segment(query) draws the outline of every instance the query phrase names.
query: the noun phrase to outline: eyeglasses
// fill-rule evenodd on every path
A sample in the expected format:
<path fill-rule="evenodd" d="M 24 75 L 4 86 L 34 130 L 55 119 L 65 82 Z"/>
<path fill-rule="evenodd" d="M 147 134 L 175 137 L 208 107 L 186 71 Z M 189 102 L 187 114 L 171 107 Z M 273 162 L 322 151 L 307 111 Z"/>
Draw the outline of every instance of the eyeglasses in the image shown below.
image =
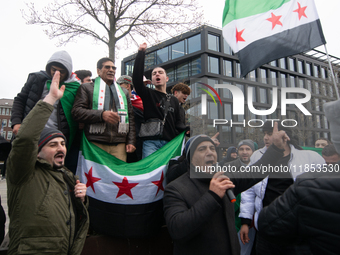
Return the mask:
<path fill-rule="evenodd" d="M 108 70 L 110 70 L 112 68 L 114 70 L 118 69 L 116 68 L 118 67 L 107 65 L 105 65 L 104 68 Z"/>
<path fill-rule="evenodd" d="M 67 70 L 63 69 L 57 69 L 56 67 L 52 66 L 51 69 L 52 72 L 59 71 L 61 75 L 62 74 L 63 75 L 67 73 Z"/>

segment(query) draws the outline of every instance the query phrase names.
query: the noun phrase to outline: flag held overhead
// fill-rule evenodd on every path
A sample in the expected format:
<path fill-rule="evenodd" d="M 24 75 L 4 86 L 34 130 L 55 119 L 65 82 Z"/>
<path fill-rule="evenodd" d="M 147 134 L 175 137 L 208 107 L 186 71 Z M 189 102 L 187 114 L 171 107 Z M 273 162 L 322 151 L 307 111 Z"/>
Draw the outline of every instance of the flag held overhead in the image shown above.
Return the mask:
<path fill-rule="evenodd" d="M 245 76 L 249 72 L 266 63 L 284 57 L 300 53 L 309 50 L 326 43 L 322 30 L 321 25 L 314 2 L 313 0 L 259 0 L 255 1 L 249 0 L 226 0 L 223 15 L 223 36 L 234 52 L 238 54 L 241 66 L 241 76 Z"/>

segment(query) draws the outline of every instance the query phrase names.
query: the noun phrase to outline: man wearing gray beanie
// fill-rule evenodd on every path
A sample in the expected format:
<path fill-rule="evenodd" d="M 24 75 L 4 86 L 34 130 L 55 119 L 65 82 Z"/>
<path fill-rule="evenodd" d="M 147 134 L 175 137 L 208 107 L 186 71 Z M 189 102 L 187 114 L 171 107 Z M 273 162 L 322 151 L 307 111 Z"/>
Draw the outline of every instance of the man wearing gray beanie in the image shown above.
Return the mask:
<path fill-rule="evenodd" d="M 53 104 L 63 96 L 65 89 L 64 85 L 59 89 L 60 74 L 57 70 L 52 80 L 50 89 L 44 100 L 37 103 L 24 120 L 13 142 L 13 146 L 8 158 L 7 180 L 8 210 L 10 218 L 9 234 L 11 238 L 7 254 L 43 254 L 47 253 L 60 254 L 72 254 L 77 255 L 81 254 L 89 226 L 89 218 L 85 203 L 88 203 L 86 196 L 86 185 L 80 182 L 64 165 L 66 150 L 66 138 L 62 132 L 54 128 L 44 128 L 54 108 Z"/>

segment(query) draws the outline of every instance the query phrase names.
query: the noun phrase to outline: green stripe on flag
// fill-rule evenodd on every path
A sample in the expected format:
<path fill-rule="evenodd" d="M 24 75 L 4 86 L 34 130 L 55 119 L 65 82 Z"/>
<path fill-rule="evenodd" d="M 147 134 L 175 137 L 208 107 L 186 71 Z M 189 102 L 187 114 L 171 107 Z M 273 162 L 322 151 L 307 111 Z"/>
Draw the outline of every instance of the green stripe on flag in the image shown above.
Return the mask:
<path fill-rule="evenodd" d="M 255 15 L 263 13 L 268 11 L 277 9 L 286 3 L 292 0 L 226 0 L 222 19 L 223 19 L 222 26 L 223 27 L 233 20 L 235 20 Z"/>
<path fill-rule="evenodd" d="M 120 175 L 127 176 L 132 176 L 149 173 L 162 166 L 166 165 L 173 158 L 181 155 L 184 136 L 184 131 L 160 149 L 151 155 L 144 159 L 140 161 L 133 163 L 127 163 L 120 160 L 93 144 L 86 139 L 85 134 L 83 134 L 83 138 L 81 148 L 82 153 L 85 159 L 106 166 L 116 173 Z"/>

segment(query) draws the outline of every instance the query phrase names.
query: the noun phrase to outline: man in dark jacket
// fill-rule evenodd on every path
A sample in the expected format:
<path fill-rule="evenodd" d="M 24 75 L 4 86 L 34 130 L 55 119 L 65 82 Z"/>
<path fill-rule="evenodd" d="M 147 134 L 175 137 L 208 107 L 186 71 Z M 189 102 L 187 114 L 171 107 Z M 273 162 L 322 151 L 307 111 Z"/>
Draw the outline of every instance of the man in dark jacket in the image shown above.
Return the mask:
<path fill-rule="evenodd" d="M 51 79 L 56 71 L 60 71 L 60 85 L 64 84 L 66 87 L 63 97 L 54 104 L 54 109 L 49 119 L 46 124 L 46 127 L 55 128 L 61 131 L 65 136 L 68 142 L 68 153 L 65 165 L 72 171 L 75 173 L 77 161 L 79 142 L 77 141 L 73 143 L 74 139 L 77 139 L 78 124 L 73 119 L 71 115 L 71 111 L 76 93 L 80 85 L 80 81 L 72 71 L 72 60 L 70 55 L 65 51 L 58 51 L 53 54 L 46 64 L 46 70 L 29 74 L 27 81 L 21 91 L 14 99 L 11 118 L 12 127 L 14 135 L 17 134 L 23 120 L 33 108 L 37 102 L 48 94 L 51 82 Z"/>
<path fill-rule="evenodd" d="M 206 169 L 213 169 L 217 161 L 217 155 L 214 142 L 208 137 L 203 135 L 199 135 L 191 142 L 186 151 L 186 155 L 188 162 L 188 172 L 170 183 L 166 186 L 164 194 L 164 207 L 166 223 L 170 234 L 174 241 L 174 254 L 231 254 L 235 255 L 240 253 L 240 247 L 235 226 L 234 207 L 226 195 L 226 190 L 230 188 L 234 188 L 234 193 L 237 194 L 250 187 L 267 175 L 264 173 L 226 173 L 231 179 L 219 172 L 212 176 L 212 172 L 204 171 Z M 274 144 L 258 162 L 253 165 L 253 167 L 260 167 L 261 164 L 272 164 L 282 157 L 286 136 L 285 132 L 277 130 L 277 124 L 275 124 L 274 131 L 275 140 Z M 241 177 L 250 177 L 247 179 L 239 178 Z"/>
<path fill-rule="evenodd" d="M 258 230 L 264 233 L 267 237 L 288 242 L 297 238 L 301 238 L 308 243 L 310 249 L 313 254 L 339 254 L 340 232 L 340 207 L 338 202 L 340 195 L 340 161 L 336 163 L 328 166 L 322 165 L 321 172 L 315 173 L 306 173 L 298 177 L 296 182 L 292 185 L 279 197 L 268 206 L 263 209 L 259 215 L 259 221 Z M 340 100 L 324 104 L 325 113 L 330 125 L 332 140 L 338 153 L 340 153 L 339 133 L 340 127 Z"/>
<path fill-rule="evenodd" d="M 97 70 L 98 76 L 93 83 L 87 83 L 80 86 L 75 99 L 72 111 L 73 118 L 77 121 L 85 124 L 84 131 L 87 139 L 102 149 L 119 159 L 126 162 L 127 154 L 135 151 L 135 145 L 136 141 L 135 132 L 135 125 L 134 121 L 133 110 L 127 89 L 122 88 L 114 81 L 116 69 L 113 61 L 109 58 L 102 58 L 97 63 Z"/>
<path fill-rule="evenodd" d="M 59 89 L 59 71 L 56 71 L 51 84 L 49 92 L 43 100 L 38 102 L 24 120 L 18 132 L 8 159 L 7 181 L 8 209 L 10 219 L 9 232 L 10 241 L 8 254 L 55 254 L 72 255 L 80 254 L 87 234 L 89 223 L 87 210 L 84 204 L 87 200 L 86 195 L 86 185 L 79 182 L 76 178 L 64 165 L 66 150 L 66 138 L 60 131 L 54 128 L 46 128 L 45 125 L 54 109 L 53 104 L 64 95 L 65 85 Z"/>

